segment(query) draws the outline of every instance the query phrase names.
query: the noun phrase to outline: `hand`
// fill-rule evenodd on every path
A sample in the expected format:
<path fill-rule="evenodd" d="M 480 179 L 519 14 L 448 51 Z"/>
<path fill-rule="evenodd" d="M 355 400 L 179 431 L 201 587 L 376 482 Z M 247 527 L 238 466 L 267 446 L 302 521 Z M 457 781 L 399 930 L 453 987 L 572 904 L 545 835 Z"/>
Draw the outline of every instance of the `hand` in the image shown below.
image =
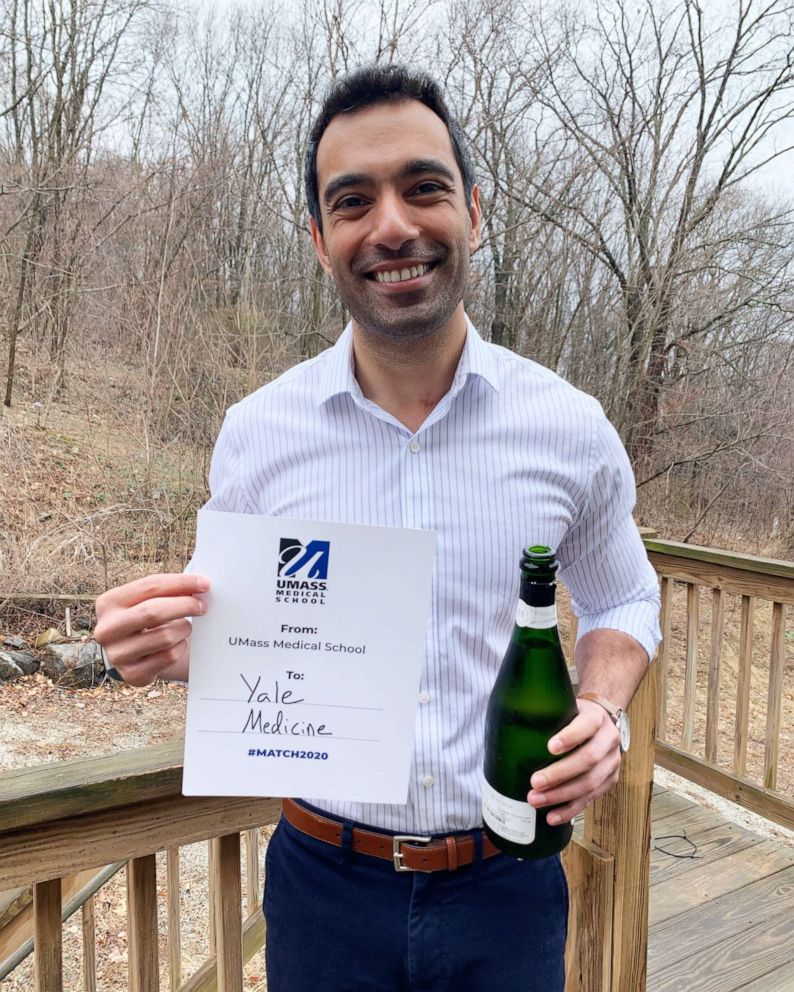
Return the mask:
<path fill-rule="evenodd" d="M 186 680 L 188 676 L 189 649 L 192 627 L 187 617 L 203 614 L 207 606 L 195 595 L 209 590 L 209 581 L 202 576 L 180 573 L 174 574 L 151 575 L 112 589 L 99 596 L 96 602 L 97 624 L 94 633 L 95 639 L 105 650 L 109 660 L 126 682 L 136 686 L 148 685 L 158 677 Z"/>
<path fill-rule="evenodd" d="M 580 713 L 549 742 L 549 752 L 570 755 L 533 774 L 527 801 L 535 808 L 560 806 L 547 816 L 547 821 L 551 826 L 569 822 L 590 803 L 613 787 L 618 781 L 621 759 L 619 732 L 606 711 L 598 704 L 589 700 L 577 700 Z"/>

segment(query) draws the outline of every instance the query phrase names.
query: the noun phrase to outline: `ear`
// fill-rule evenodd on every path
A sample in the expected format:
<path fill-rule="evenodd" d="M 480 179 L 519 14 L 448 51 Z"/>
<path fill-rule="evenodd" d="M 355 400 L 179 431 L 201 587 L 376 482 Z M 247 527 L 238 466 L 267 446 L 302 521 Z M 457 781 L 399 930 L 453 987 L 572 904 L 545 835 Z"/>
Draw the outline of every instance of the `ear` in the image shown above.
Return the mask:
<path fill-rule="evenodd" d="M 479 200 L 479 189 L 476 185 L 472 187 L 471 200 L 469 210 L 470 219 L 469 248 L 472 254 L 479 248 L 481 241 L 481 214 Z"/>
<path fill-rule="evenodd" d="M 315 219 L 310 216 L 310 230 L 313 243 L 321 266 L 327 275 L 332 276 L 330 260 L 325 247 L 323 235 Z"/>

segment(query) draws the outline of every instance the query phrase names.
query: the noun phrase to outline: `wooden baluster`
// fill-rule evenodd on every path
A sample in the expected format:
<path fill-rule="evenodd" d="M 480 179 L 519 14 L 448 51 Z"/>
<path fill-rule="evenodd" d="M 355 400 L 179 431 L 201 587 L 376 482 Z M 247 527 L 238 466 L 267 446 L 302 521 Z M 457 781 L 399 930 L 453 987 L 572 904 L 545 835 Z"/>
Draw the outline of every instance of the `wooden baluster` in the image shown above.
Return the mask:
<path fill-rule="evenodd" d="M 170 986 L 171 992 L 177 992 L 182 982 L 181 953 L 181 913 L 180 890 L 180 864 L 178 847 L 172 847 L 167 850 L 166 874 L 167 878 L 167 927 Z"/>
<path fill-rule="evenodd" d="M 95 900 L 92 894 L 82 906 L 82 920 L 83 974 L 85 992 L 96 992 L 96 944 L 95 921 Z"/>
<path fill-rule="evenodd" d="M 742 595 L 739 659 L 735 721 L 734 772 L 741 776 L 745 776 L 748 731 L 751 679 L 753 620 L 753 597 Z"/>
<path fill-rule="evenodd" d="M 683 710 L 682 747 L 687 752 L 691 751 L 694 732 L 694 728 L 696 704 L 698 648 L 699 632 L 699 587 L 693 583 L 687 583 L 687 647 Z"/>
<path fill-rule="evenodd" d="M 209 951 L 213 956 L 216 952 L 216 911 L 215 870 L 214 864 L 215 854 L 215 847 L 211 838 L 207 843 L 208 845 L 208 933 Z"/>
<path fill-rule="evenodd" d="M 216 952 L 218 983 L 218 992 L 242 992 L 243 986 L 241 891 L 240 860 L 240 833 L 234 833 L 213 839 L 214 854 L 213 859 L 216 920 Z"/>
<path fill-rule="evenodd" d="M 156 855 L 150 854 L 130 860 L 127 866 L 127 880 L 130 992 L 158 992 L 159 984 L 157 910 L 156 871 Z"/>
<path fill-rule="evenodd" d="M 661 581 L 661 621 L 662 643 L 657 657 L 658 671 L 659 701 L 659 712 L 657 733 L 659 740 L 666 740 L 669 662 L 671 645 L 672 605 L 673 579 L 664 576 Z"/>
<path fill-rule="evenodd" d="M 777 772 L 782 709 L 785 660 L 785 605 L 776 601 L 773 605 L 769 680 L 767 707 L 766 736 L 764 771 L 764 788 L 775 790 L 777 785 Z"/>
<path fill-rule="evenodd" d="M 247 877 L 247 903 L 249 915 L 259 909 L 260 899 L 259 872 L 259 828 L 251 828 L 246 833 Z"/>
<path fill-rule="evenodd" d="M 62 927 L 61 878 L 38 883 L 33 886 L 34 943 L 34 957 L 36 988 L 37 992 L 62 992 Z"/>
<path fill-rule="evenodd" d="M 717 764 L 717 746 L 719 719 L 720 676 L 721 659 L 724 630 L 724 595 L 722 590 L 714 588 L 712 592 L 712 615 L 710 653 L 708 679 L 706 724 L 705 753 L 706 761 Z"/>

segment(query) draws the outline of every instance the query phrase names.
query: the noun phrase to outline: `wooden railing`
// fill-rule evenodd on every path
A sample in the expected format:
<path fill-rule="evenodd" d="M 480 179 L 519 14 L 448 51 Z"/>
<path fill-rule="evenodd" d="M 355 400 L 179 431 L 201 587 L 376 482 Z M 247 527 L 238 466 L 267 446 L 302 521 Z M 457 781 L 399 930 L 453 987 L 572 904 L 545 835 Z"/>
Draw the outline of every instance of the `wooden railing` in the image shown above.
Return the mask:
<path fill-rule="evenodd" d="M 657 660 L 660 702 L 656 754 L 656 763 L 777 823 L 794 829 L 793 776 L 781 784 L 780 752 L 784 732 L 791 734 L 791 711 L 784 729 L 785 682 L 792 677 L 792 668 L 786 674 L 786 644 L 793 636 L 786 620 L 794 601 L 794 564 L 650 538 L 644 542 L 661 581 L 663 643 Z"/>
<path fill-rule="evenodd" d="M 127 927 L 130 992 L 158 992 L 160 984 L 155 853 L 167 851 L 167 903 L 169 982 L 172 992 L 243 992 L 243 963 L 264 943 L 264 926 L 259 905 L 259 873 L 258 828 L 278 819 L 280 800 L 191 798 L 181 796 L 182 742 L 119 753 L 112 757 L 64 762 L 6 774 L 0 778 L 0 891 L 33 885 L 32 928 L 36 992 L 62 992 L 62 919 L 71 912 L 65 894 L 76 874 L 126 862 Z M 209 838 L 211 847 L 208 933 L 214 951 L 192 976 L 182 978 L 179 908 L 179 847 Z M 82 902 L 83 988 L 88 992 L 96 990 L 97 959 L 92 893 Z M 241 874 L 241 832 L 245 834 L 247 851 L 247 916 L 243 920 Z"/>
<path fill-rule="evenodd" d="M 96 759 L 69 761 L 0 776 L 0 891 L 33 885 L 32 920 L 36 992 L 62 992 L 62 920 L 67 911 L 65 895 L 75 874 L 126 862 L 130 992 L 158 992 L 165 962 L 158 959 L 158 907 L 155 853 L 167 851 L 166 911 L 168 930 L 168 970 L 171 992 L 242 992 L 243 964 L 264 941 L 264 925 L 259 905 L 256 827 L 276 821 L 281 801 L 270 799 L 212 799 L 181 796 L 182 744 L 177 742 Z M 640 992 L 644 989 L 655 701 L 655 679 L 647 678 L 631 707 L 634 741 L 617 790 L 588 810 L 582 829 L 564 856 L 571 892 L 566 992 Z M 178 848 L 209 838 L 212 846 L 209 926 L 216 950 L 193 975 L 183 978 L 180 960 Z M 83 989 L 96 990 L 97 952 L 94 930 L 93 895 L 83 903 Z M 247 838 L 248 917 L 243 920 L 241 883 L 240 832 Z"/>

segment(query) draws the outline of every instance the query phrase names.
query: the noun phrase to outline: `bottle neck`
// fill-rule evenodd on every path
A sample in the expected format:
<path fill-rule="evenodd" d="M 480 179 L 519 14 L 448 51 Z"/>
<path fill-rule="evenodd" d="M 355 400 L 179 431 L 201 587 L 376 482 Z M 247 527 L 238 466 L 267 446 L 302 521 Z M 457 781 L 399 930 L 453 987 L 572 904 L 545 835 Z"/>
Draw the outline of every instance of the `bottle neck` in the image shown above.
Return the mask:
<path fill-rule="evenodd" d="M 552 582 L 546 583 L 542 583 L 534 582 L 522 576 L 520 586 L 520 600 L 530 606 L 542 607 L 555 605 L 556 597 L 556 583 Z"/>
<path fill-rule="evenodd" d="M 556 602 L 555 598 L 556 590 L 556 583 L 536 583 L 522 576 L 520 587 L 520 597 L 517 610 L 516 623 L 517 627 L 527 627 L 539 629 L 547 629 L 557 626 Z"/>

